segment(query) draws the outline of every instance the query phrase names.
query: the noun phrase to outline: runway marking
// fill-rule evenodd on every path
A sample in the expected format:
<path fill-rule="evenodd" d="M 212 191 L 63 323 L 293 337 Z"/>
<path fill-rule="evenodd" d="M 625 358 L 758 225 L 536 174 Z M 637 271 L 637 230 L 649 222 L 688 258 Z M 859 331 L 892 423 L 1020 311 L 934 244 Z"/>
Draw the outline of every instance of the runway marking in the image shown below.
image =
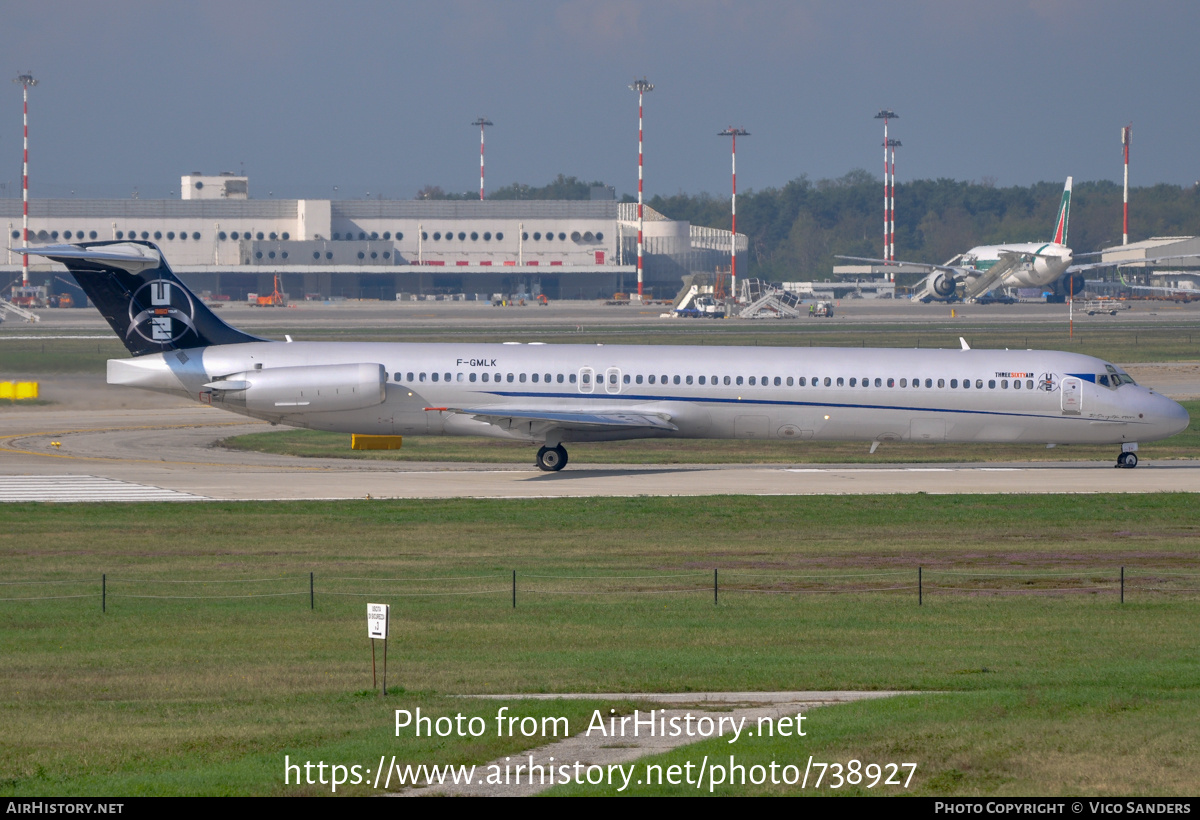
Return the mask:
<path fill-rule="evenodd" d="M 108 478 L 88 475 L 66 475 L 62 476 L 0 476 L 0 503 L 23 502 L 91 502 L 114 501 L 174 501 L 211 500 L 203 496 Z"/>
<path fill-rule="evenodd" d="M 977 468 L 973 467 L 957 468 L 877 468 L 866 466 L 847 466 L 849 467 L 825 468 L 786 468 L 782 471 L 796 473 L 814 473 L 853 472 L 866 474 L 896 472 L 951 472 L 994 469 L 1001 470 L 1021 471 L 1022 468 Z"/>
<path fill-rule="evenodd" d="M 48 437 L 53 438 L 76 434 L 148 430 L 160 430 L 241 426 L 263 423 L 255 420 L 249 421 L 217 422 L 164 425 L 144 425 L 23 433 L 0 436 L 0 442 L 5 446 L 0 451 L 50 458 L 73 460 L 127 463 L 167 464 L 193 466 L 224 467 L 236 466 L 240 469 L 281 469 L 303 471 L 330 471 L 335 468 L 304 466 L 290 466 L 282 468 L 277 465 L 250 465 L 213 462 L 173 461 L 158 459 L 144 459 L 73 455 L 68 453 L 28 450 L 14 446 L 14 440 Z"/>

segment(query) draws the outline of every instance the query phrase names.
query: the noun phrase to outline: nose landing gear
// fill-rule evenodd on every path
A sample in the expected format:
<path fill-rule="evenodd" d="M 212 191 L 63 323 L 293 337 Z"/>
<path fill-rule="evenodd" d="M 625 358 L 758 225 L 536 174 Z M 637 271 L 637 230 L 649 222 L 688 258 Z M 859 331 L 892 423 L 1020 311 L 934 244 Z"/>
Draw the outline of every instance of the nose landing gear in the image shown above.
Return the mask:
<path fill-rule="evenodd" d="M 1132 469 L 1136 467 L 1138 463 L 1138 455 L 1134 452 L 1123 452 L 1118 456 L 1115 467 Z"/>
<path fill-rule="evenodd" d="M 568 455 L 566 449 L 560 444 L 552 448 L 544 446 L 539 449 L 536 456 L 536 465 L 541 470 L 549 472 L 554 472 L 562 470 L 566 465 L 568 461 Z"/>

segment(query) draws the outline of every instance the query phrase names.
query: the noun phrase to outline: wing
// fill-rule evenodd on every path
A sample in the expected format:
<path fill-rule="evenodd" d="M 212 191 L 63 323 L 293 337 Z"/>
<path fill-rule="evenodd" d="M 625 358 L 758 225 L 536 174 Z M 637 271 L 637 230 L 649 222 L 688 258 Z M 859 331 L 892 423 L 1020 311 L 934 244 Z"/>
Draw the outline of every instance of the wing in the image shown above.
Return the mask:
<path fill-rule="evenodd" d="M 667 414 L 624 412 L 586 413 L 582 412 L 541 410 L 507 407 L 478 408 L 426 408 L 468 416 L 508 431 L 518 431 L 524 434 L 539 435 L 549 430 L 585 432 L 627 432 L 634 438 L 641 432 L 673 432 L 679 430 Z"/>
<path fill-rule="evenodd" d="M 923 268 L 931 272 L 936 271 L 951 272 L 961 277 L 974 276 L 980 274 L 977 269 L 967 266 L 957 266 L 941 265 L 930 263 L 857 257 L 839 255 L 835 258 L 853 261 L 860 261 L 884 265 L 904 265 Z"/>
<path fill-rule="evenodd" d="M 1183 259 L 1199 259 L 1200 255 L 1194 254 L 1185 255 L 1179 255 L 1115 261 L 1081 264 L 1083 265 L 1071 265 L 1065 272 L 1072 273 L 1100 268 L 1129 266 L 1136 264 L 1141 265 L 1149 263 L 1162 262 Z"/>
<path fill-rule="evenodd" d="M 913 300 L 922 300 L 926 298 L 946 299 L 953 300 L 955 289 L 960 282 L 966 283 L 968 297 L 985 292 L 989 288 L 973 293 L 973 283 L 987 274 L 972 266 L 941 265 L 930 263 L 843 256 L 837 256 L 842 259 L 888 265 L 906 265 L 921 268 L 929 272 L 925 279 L 913 288 L 915 295 Z"/>

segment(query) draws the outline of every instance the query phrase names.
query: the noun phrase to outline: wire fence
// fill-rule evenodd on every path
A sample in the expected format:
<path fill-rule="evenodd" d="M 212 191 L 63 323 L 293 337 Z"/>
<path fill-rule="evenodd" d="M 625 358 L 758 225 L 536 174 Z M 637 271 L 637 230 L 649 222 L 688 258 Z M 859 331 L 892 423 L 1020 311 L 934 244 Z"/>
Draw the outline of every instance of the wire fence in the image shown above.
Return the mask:
<path fill-rule="evenodd" d="M 107 575 L 48 579 L 10 579 L 0 581 L 0 604 L 94 598 L 103 613 L 114 600 L 197 601 L 296 598 L 314 610 L 318 598 L 387 600 L 409 598 L 495 597 L 516 608 L 520 599 L 585 598 L 597 599 L 647 595 L 710 596 L 715 605 L 726 595 L 886 594 L 910 598 L 920 607 L 929 597 L 969 597 L 1105 595 L 1124 603 L 1127 598 L 1200 594 L 1200 570 L 1120 567 L 1013 570 L 1002 568 L 917 568 L 879 570 L 790 572 L 759 569 L 721 569 L 650 573 L 632 570 L 628 573 L 566 574 L 512 571 L 457 575 L 386 577 L 319 575 L 314 572 L 250 578 L 154 578 Z"/>

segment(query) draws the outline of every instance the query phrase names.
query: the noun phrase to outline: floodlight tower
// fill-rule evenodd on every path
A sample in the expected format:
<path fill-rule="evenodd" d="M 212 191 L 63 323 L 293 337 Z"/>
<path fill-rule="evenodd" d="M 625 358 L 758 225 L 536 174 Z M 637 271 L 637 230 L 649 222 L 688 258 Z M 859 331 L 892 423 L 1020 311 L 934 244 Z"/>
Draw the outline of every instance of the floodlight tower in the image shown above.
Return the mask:
<path fill-rule="evenodd" d="M 22 227 L 23 247 L 27 248 L 29 239 L 28 216 L 28 94 L 29 88 L 37 85 L 37 81 L 30 72 L 26 72 L 18 75 L 13 81 L 20 84 L 23 90 L 23 128 L 24 132 L 23 141 L 23 223 Z M 22 286 L 29 286 L 28 261 L 28 254 L 22 254 Z"/>
<path fill-rule="evenodd" d="M 628 87 L 638 93 L 638 195 L 637 212 L 638 222 L 637 245 L 637 282 L 639 299 L 643 293 L 643 229 L 644 225 L 643 208 L 643 98 L 645 93 L 653 90 L 654 86 L 644 77 L 640 80 L 636 80 Z"/>
<path fill-rule="evenodd" d="M 484 128 L 494 124 L 485 117 L 480 117 L 471 124 L 474 126 L 478 126 L 480 130 L 480 186 L 479 197 L 481 201 L 484 200 Z"/>
<path fill-rule="evenodd" d="M 1124 162 L 1123 216 L 1123 245 L 1128 244 L 1128 191 L 1129 169 L 1129 155 L 1132 125 L 1131 124 L 1123 127 L 1121 137 L 1123 146 Z"/>
<path fill-rule="evenodd" d="M 889 162 L 888 129 L 889 119 L 895 119 L 899 116 L 889 109 L 881 109 L 874 118 L 883 120 L 884 126 L 884 184 L 885 188 L 884 205 L 884 259 L 890 260 L 889 251 L 891 243 L 890 229 L 891 225 L 890 202 Z"/>
<path fill-rule="evenodd" d="M 732 186 L 731 209 L 732 222 L 731 229 L 731 284 L 730 291 L 736 300 L 736 183 L 736 136 L 750 136 L 749 132 L 743 128 L 735 128 L 731 126 L 719 133 L 718 136 L 730 136 L 732 140 Z"/>
<path fill-rule="evenodd" d="M 889 139 L 885 143 L 885 150 L 890 149 L 890 194 L 888 206 L 889 226 L 888 235 L 889 239 L 886 257 L 889 261 L 895 261 L 895 203 L 894 199 L 895 187 L 895 149 L 902 146 L 901 140 Z M 889 275 L 888 279 L 894 281 L 894 273 Z"/>

